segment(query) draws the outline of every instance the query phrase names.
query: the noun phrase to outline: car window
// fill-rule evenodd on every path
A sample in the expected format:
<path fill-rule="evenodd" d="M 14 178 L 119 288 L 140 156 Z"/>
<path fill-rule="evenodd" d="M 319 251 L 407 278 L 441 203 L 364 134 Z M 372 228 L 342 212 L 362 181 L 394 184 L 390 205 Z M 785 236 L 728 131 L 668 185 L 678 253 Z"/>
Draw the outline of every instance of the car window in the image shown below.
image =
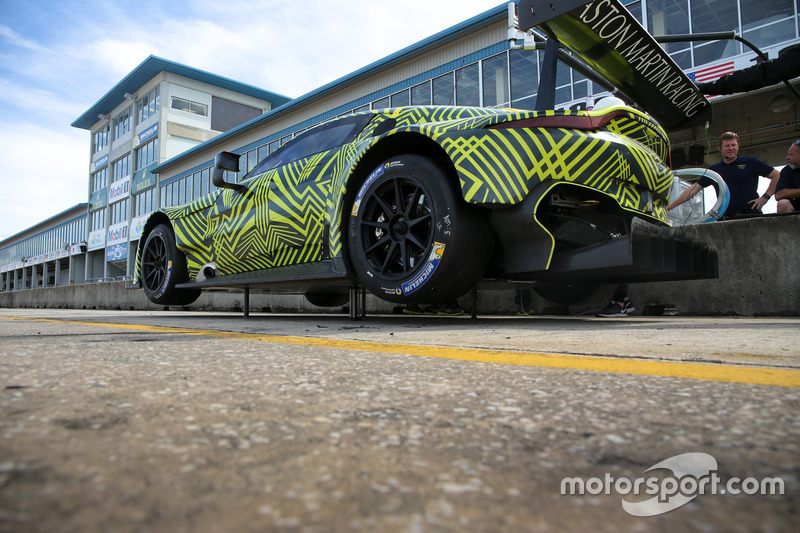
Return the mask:
<path fill-rule="evenodd" d="M 319 125 L 290 141 L 256 165 L 248 174 L 247 178 L 315 154 L 333 149 L 353 141 L 374 115 L 370 114 L 364 114 L 347 117 Z"/>

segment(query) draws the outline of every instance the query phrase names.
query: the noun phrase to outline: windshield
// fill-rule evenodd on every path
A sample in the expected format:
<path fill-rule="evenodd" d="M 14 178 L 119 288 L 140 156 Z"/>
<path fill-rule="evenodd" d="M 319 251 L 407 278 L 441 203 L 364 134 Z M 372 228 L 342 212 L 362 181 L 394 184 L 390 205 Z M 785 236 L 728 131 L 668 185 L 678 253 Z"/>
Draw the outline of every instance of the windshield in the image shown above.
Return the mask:
<path fill-rule="evenodd" d="M 370 114 L 359 114 L 345 117 L 321 124 L 307 131 L 290 141 L 258 163 L 245 177 L 245 179 L 310 156 L 314 154 L 330 150 L 346 144 L 352 142 L 374 116 Z"/>

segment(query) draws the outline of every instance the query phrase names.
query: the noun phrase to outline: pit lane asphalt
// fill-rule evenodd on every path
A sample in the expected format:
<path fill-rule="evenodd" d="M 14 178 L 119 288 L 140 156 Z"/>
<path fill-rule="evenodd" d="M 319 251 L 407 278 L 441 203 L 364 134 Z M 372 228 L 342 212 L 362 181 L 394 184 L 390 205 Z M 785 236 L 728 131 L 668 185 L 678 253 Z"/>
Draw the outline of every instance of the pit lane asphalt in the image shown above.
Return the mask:
<path fill-rule="evenodd" d="M 800 318 L 634 317 L 622 321 L 581 317 L 431 317 L 377 316 L 354 322 L 340 315 L 241 315 L 193 312 L 0 309 L 0 407 L 0 531 L 794 531 L 798 522 L 800 475 L 800 352 L 796 340 Z M 715 457 L 722 479 L 779 477 L 785 485 L 784 495 L 700 495 L 678 509 L 646 519 L 624 512 L 620 493 L 561 495 L 563 479 L 640 478 L 649 467 L 676 455 L 698 452 Z"/>

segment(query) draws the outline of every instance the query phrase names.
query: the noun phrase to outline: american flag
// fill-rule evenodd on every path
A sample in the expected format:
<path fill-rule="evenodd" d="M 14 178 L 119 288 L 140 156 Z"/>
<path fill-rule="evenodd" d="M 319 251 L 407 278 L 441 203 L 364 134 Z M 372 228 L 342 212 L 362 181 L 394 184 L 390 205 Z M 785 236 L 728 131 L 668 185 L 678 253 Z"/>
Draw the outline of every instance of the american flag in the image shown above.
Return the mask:
<path fill-rule="evenodd" d="M 701 69 L 695 71 L 687 74 L 691 81 L 698 83 L 709 82 L 715 80 L 727 74 L 734 72 L 734 61 L 732 60 L 727 62 Z"/>

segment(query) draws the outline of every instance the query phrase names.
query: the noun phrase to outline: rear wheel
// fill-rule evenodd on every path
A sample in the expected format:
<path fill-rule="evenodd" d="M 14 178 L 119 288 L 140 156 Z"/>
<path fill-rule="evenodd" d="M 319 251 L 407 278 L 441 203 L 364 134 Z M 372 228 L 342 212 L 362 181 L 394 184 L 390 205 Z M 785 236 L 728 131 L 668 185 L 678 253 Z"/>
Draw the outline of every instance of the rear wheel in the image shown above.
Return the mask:
<path fill-rule="evenodd" d="M 428 158 L 416 155 L 402 155 L 386 161 L 373 171 L 360 187 L 352 208 L 348 230 L 348 246 L 350 258 L 361 283 L 371 292 L 380 298 L 400 303 L 448 303 L 468 291 L 481 277 L 489 260 L 494 239 L 485 211 L 465 203 L 454 186 L 454 179 Z"/>
<path fill-rule="evenodd" d="M 163 305 L 187 305 L 195 301 L 200 296 L 201 291 L 197 289 L 179 289 L 175 286 L 188 280 L 188 274 L 185 256 L 177 248 L 174 233 L 170 226 L 165 224 L 160 224 L 151 231 L 146 240 L 142 251 L 141 270 L 142 286 L 148 299 L 154 304 Z"/>

